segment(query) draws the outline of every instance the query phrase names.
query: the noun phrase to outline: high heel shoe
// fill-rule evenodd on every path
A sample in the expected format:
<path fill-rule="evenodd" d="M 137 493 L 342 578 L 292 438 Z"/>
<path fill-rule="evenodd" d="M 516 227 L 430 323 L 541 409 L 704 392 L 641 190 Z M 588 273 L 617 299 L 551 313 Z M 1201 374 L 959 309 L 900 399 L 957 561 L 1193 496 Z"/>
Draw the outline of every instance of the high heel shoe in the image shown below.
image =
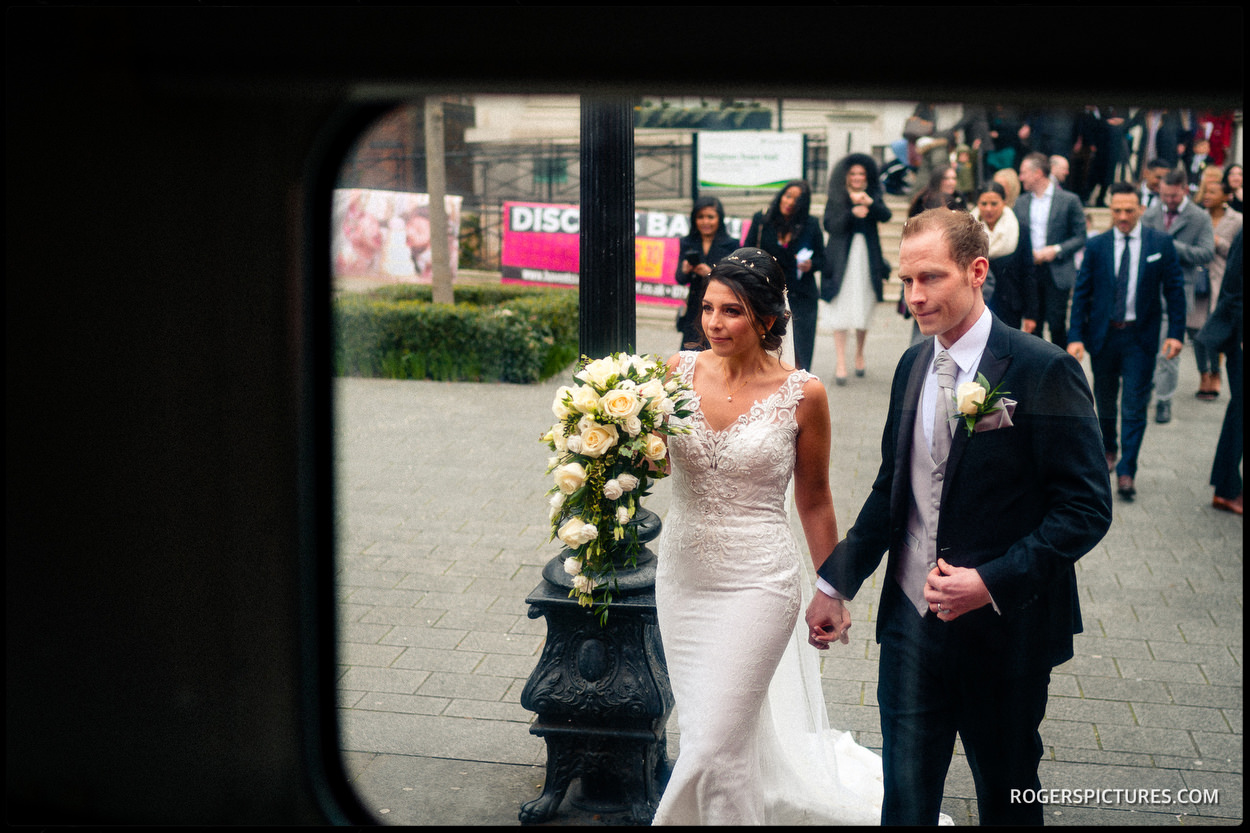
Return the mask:
<path fill-rule="evenodd" d="M 835 375 L 835 384 L 838 386 L 845 386 L 848 380 L 846 375 L 839 376 Z"/>

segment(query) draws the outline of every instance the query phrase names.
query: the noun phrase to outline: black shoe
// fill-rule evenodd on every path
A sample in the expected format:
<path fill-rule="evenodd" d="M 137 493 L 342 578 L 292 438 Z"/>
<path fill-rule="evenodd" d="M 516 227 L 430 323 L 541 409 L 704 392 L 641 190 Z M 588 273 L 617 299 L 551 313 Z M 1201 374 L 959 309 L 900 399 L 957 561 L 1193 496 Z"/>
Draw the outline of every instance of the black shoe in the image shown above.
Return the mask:
<path fill-rule="evenodd" d="M 1170 422 L 1171 418 L 1171 412 L 1170 401 L 1163 400 L 1157 403 L 1155 420 L 1157 423 L 1164 424 Z"/>
<path fill-rule="evenodd" d="M 1136 493 L 1133 478 L 1126 475 L 1120 475 L 1117 479 L 1117 490 L 1120 496 L 1127 500 L 1133 500 Z"/>

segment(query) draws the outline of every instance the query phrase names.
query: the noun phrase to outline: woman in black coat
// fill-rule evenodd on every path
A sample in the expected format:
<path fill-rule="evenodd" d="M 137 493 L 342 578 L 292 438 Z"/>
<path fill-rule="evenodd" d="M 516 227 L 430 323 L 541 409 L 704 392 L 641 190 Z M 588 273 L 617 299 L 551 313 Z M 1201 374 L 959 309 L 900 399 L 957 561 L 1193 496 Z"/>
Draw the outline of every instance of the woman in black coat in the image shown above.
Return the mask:
<path fill-rule="evenodd" d="M 879 224 L 890 221 L 892 215 L 885 203 L 875 160 L 866 154 L 856 153 L 843 158 L 835 167 L 830 177 L 828 195 L 824 215 L 824 228 L 829 234 L 821 289 L 823 299 L 832 302 L 831 318 L 836 354 L 835 382 L 840 386 L 846 383 L 846 333 L 849 328 L 856 330 L 855 372 L 858 377 L 865 374 L 864 346 L 868 327 L 875 304 L 883 300 L 883 286 L 889 271 L 882 254 L 878 230 Z"/>
<path fill-rule="evenodd" d="M 811 190 L 805 180 L 792 180 L 784 185 L 774 198 L 767 210 L 754 215 L 744 244 L 761 248 L 777 259 L 786 276 L 788 301 L 793 325 L 795 362 L 798 368 L 810 371 L 815 343 L 819 295 L 815 273 L 824 269 L 825 261 L 824 237 L 819 224 L 810 216 Z"/>
<path fill-rule="evenodd" d="M 994 314 L 1015 330 L 1024 327 L 1031 332 L 1037 319 L 1039 303 L 1036 286 L 1032 279 L 1032 260 L 1028 234 L 1022 234 L 1013 211 L 1006 207 L 1006 191 L 1000 183 L 988 182 L 980 187 L 977 194 L 977 204 L 971 213 L 986 227 L 989 238 L 988 257 L 993 284 L 988 279 L 982 289 L 984 300 Z"/>
<path fill-rule="evenodd" d="M 716 197 L 701 197 L 695 202 L 691 215 L 690 234 L 680 239 L 680 255 L 675 277 L 678 284 L 689 287 L 685 309 L 677 318 L 677 330 L 682 333 L 681 350 L 696 349 L 702 338 L 701 320 L 703 295 L 706 288 L 706 279 L 713 266 L 740 246 L 739 241 L 730 235 L 725 228 L 723 204 Z"/>

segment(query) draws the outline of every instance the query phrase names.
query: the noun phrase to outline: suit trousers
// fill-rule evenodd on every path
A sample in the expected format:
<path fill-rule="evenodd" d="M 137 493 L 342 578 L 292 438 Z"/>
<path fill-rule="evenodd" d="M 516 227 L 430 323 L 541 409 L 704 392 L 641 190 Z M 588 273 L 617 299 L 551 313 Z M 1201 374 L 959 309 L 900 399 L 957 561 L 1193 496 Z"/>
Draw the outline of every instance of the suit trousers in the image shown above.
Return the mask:
<path fill-rule="evenodd" d="M 1050 671 L 1010 677 L 999 671 L 1005 665 L 1000 657 L 970 656 L 965 644 L 953 636 L 956 623 L 942 623 L 932 612 L 920 617 L 892 578 L 886 578 L 881 609 L 894 611 L 882 632 L 878 696 L 882 727 L 885 788 L 882 825 L 936 825 L 946 778 L 957 735 L 961 739 L 975 783 L 981 825 L 1043 825 L 1043 805 L 1023 800 L 1024 791 L 1040 789 L 1037 769 L 1044 749 L 1038 729 L 1045 714 Z M 899 597 L 887 603 L 884 596 L 890 592 Z M 965 616 L 986 615 L 983 610 Z"/>
<path fill-rule="evenodd" d="M 1243 457 L 1244 442 L 1243 427 L 1243 384 L 1244 358 L 1242 346 L 1234 340 L 1233 346 L 1226 355 L 1226 363 L 1229 400 L 1217 446 L 1211 476 L 1211 485 L 1215 487 L 1215 495 L 1228 499 L 1233 499 L 1243 494 L 1243 480 L 1240 470 Z"/>
<path fill-rule="evenodd" d="M 799 297 L 791 295 L 789 299 L 795 356 L 796 368 L 811 371 L 818 320 L 818 297 Z"/>
<path fill-rule="evenodd" d="M 1049 265 L 1043 264 L 1034 267 L 1038 298 L 1040 319 L 1035 334 L 1039 336 L 1043 336 L 1043 325 L 1049 330 L 1051 342 L 1066 350 L 1068 341 L 1067 330 L 1068 310 L 1071 290 L 1058 287 L 1054 282 Z"/>
<path fill-rule="evenodd" d="M 1117 400 L 1119 404 L 1121 430 L 1119 440 L 1120 460 L 1116 467 L 1117 475 L 1136 476 L 1138 457 L 1145 433 L 1155 360 L 1155 356 L 1141 347 L 1137 325 L 1130 324 L 1124 329 L 1109 329 L 1104 343 L 1097 354 L 1091 354 L 1091 366 L 1094 378 L 1093 393 L 1105 451 L 1114 454 L 1117 450 Z"/>

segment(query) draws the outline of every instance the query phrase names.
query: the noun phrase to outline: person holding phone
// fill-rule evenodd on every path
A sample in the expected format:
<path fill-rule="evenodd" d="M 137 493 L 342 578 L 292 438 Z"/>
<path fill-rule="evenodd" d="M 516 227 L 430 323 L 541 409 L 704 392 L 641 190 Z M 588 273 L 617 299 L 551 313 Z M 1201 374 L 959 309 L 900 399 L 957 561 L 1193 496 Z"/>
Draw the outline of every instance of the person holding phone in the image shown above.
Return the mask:
<path fill-rule="evenodd" d="M 677 317 L 677 329 L 683 335 L 679 349 L 699 349 L 696 344 L 701 341 L 701 308 L 707 277 L 718 262 L 738 248 L 738 241 L 726 232 L 724 220 L 724 210 L 721 201 L 714 197 L 701 197 L 695 202 L 690 219 L 690 233 L 681 239 L 679 246 L 680 255 L 675 278 L 678 284 L 689 288 L 685 307 Z"/>

